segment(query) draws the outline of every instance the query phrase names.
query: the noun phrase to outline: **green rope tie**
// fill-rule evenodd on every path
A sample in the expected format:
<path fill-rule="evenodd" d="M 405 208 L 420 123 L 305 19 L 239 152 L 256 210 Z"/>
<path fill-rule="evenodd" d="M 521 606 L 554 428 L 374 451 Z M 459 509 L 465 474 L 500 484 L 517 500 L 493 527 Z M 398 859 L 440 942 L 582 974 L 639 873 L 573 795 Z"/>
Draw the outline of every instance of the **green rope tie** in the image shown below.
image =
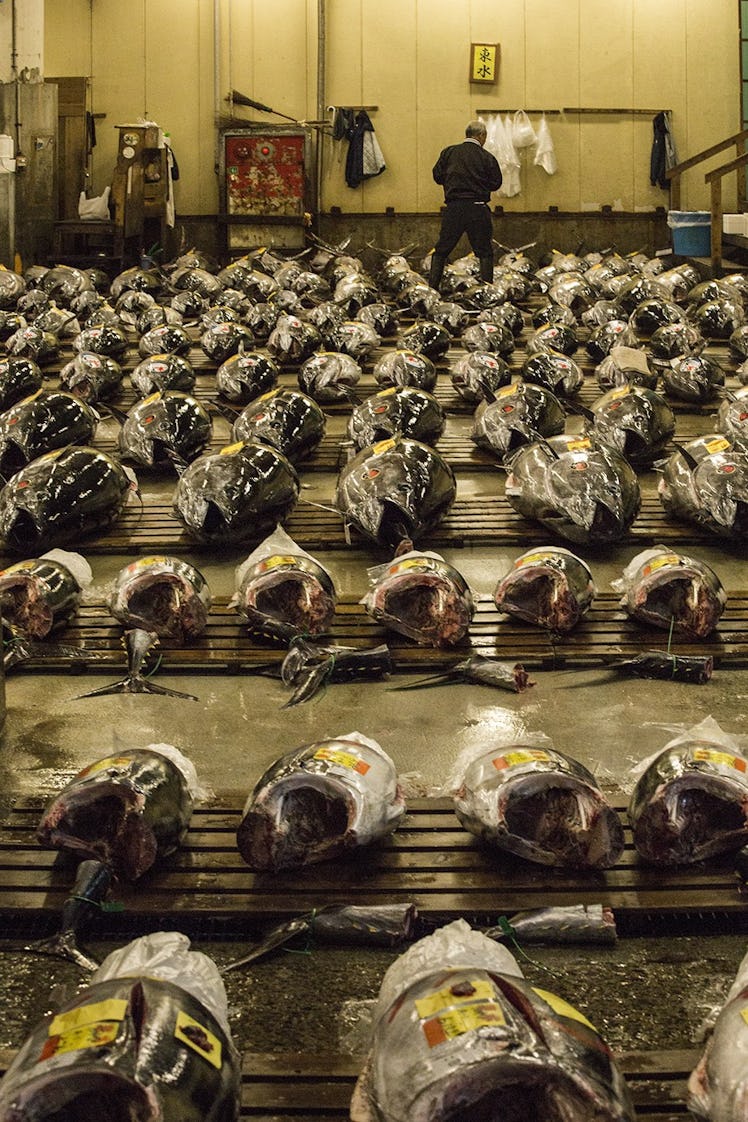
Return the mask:
<path fill-rule="evenodd" d="M 497 925 L 501 931 L 509 940 L 518 954 L 535 967 L 548 974 L 554 977 L 554 972 L 547 967 L 542 963 L 530 957 L 520 945 L 516 937 L 515 931 L 507 916 L 500 916 L 497 921 Z"/>
<path fill-rule="evenodd" d="M 105 913 L 119 913 L 125 910 L 124 905 L 120 902 L 103 902 L 92 900 L 86 897 L 78 895 L 70 895 L 65 902 L 72 901 L 77 901 L 85 903 L 100 910 Z"/>

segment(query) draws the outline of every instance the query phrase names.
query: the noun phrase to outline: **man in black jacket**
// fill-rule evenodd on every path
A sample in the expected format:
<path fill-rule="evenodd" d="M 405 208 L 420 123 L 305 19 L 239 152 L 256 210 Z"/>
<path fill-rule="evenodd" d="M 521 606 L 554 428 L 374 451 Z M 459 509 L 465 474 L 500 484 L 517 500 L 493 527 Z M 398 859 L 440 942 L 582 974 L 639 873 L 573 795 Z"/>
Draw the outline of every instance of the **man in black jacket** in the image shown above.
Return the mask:
<path fill-rule="evenodd" d="M 466 140 L 443 149 L 433 169 L 433 179 L 444 188 L 446 209 L 442 221 L 440 235 L 432 256 L 429 278 L 429 285 L 438 291 L 446 261 L 463 233 L 467 234 L 472 249 L 480 261 L 480 276 L 483 281 L 490 282 L 493 278 L 492 220 L 489 206 L 490 194 L 501 186 L 502 176 L 498 162 L 493 155 L 483 149 L 488 134 L 482 121 L 472 121 L 466 128 Z"/>

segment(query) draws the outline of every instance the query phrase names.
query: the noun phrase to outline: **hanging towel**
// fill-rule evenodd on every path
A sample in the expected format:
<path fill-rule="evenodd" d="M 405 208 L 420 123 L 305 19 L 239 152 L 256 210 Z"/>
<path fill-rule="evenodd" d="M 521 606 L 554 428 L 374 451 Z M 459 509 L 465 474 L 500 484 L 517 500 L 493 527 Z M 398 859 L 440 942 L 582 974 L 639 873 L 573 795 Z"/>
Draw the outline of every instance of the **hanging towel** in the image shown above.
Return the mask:
<path fill-rule="evenodd" d="M 365 111 L 361 109 L 356 116 L 349 140 L 349 148 L 346 163 L 345 176 L 347 185 L 353 188 L 358 187 L 364 179 L 380 174 L 385 168 L 384 158 L 374 135 L 374 129 L 370 119 Z"/>
<path fill-rule="evenodd" d="M 502 154 L 498 158 L 502 173 L 502 184 L 498 192 L 500 196 L 511 197 L 518 195 L 521 191 L 520 172 L 520 159 L 513 142 L 513 123 L 511 117 L 507 114 L 504 120 L 502 130 L 497 126 L 498 141 Z"/>
<path fill-rule="evenodd" d="M 542 167 L 549 175 L 554 174 L 558 168 L 553 144 L 545 115 L 543 113 L 537 132 L 536 152 L 533 161 L 534 165 Z"/>

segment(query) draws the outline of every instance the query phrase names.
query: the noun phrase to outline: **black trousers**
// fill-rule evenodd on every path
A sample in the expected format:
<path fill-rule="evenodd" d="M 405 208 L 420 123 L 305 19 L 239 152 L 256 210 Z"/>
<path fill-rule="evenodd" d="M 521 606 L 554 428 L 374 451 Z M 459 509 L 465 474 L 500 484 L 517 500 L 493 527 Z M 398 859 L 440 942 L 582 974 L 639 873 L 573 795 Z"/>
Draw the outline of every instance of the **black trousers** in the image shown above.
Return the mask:
<path fill-rule="evenodd" d="M 472 249 L 480 261 L 480 275 L 482 280 L 489 282 L 493 279 L 493 267 L 492 222 L 489 205 L 468 200 L 456 200 L 447 203 L 443 217 L 438 241 L 433 251 L 429 279 L 430 286 L 438 290 L 446 261 L 462 235 L 466 234 Z"/>

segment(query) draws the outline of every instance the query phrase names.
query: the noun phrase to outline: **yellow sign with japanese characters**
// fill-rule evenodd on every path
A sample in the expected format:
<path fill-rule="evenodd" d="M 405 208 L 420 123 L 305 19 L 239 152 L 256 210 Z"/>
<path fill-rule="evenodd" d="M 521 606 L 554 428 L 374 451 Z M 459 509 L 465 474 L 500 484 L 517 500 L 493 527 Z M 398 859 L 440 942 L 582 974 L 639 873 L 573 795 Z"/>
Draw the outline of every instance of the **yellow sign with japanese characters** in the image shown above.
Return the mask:
<path fill-rule="evenodd" d="M 499 44 L 472 43 L 470 58 L 470 81 L 477 83 L 494 83 L 498 77 Z"/>

